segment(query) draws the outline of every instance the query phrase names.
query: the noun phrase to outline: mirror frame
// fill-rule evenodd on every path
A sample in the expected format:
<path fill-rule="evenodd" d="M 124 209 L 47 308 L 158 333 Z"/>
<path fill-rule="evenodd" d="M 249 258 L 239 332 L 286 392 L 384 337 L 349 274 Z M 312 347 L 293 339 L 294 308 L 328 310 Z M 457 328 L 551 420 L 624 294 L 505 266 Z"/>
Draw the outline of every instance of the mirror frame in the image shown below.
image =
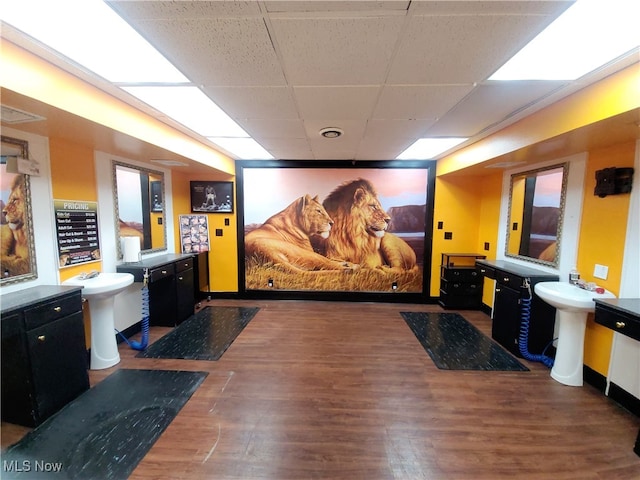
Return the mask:
<path fill-rule="evenodd" d="M 29 272 L 4 278 L 4 272 L 0 277 L 0 286 L 28 281 L 37 279 L 37 267 L 35 245 L 35 239 L 33 225 L 30 176 L 25 174 L 14 174 L 17 175 L 23 175 L 25 179 L 25 213 L 24 224 L 23 228 L 26 230 L 29 259 L 28 258 Z M 28 141 L 1 135 L 1 143 L 10 145 L 18 148 L 21 152 L 21 157 L 29 159 L 29 148 Z"/>
<path fill-rule="evenodd" d="M 522 171 L 511 174 L 510 179 L 509 199 L 508 204 L 505 247 L 505 257 L 518 259 L 524 261 L 557 268 L 559 267 L 560 251 L 563 224 L 566 201 L 566 194 L 569 171 L 569 162 L 556 164 L 531 170 Z M 511 217 L 514 181 L 514 177 L 520 177 L 556 169 L 562 168 L 563 172 L 560 200 L 556 241 L 556 249 L 553 261 L 548 261 L 523 255 L 509 253 L 509 243 L 511 232 L 511 226 L 512 224 Z"/>
<path fill-rule="evenodd" d="M 123 254 L 120 239 L 120 223 L 117 178 L 117 167 L 119 166 L 157 176 L 160 178 L 162 197 L 162 212 L 163 225 L 164 247 L 160 248 L 142 249 L 140 253 L 145 254 L 159 252 L 167 250 L 166 206 L 165 201 L 166 196 L 165 189 L 165 178 L 163 172 L 119 161 L 112 160 L 112 177 L 114 193 L 114 207 L 116 242 L 117 260 L 123 260 Z M 156 211 L 155 213 L 160 213 Z"/>

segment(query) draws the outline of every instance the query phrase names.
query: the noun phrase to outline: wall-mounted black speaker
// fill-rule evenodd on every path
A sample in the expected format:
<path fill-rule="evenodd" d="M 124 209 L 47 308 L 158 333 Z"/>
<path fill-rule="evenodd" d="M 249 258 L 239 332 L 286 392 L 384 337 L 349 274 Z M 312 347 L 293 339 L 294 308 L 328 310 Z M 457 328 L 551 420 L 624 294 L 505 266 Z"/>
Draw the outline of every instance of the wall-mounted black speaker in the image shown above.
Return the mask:
<path fill-rule="evenodd" d="M 595 172 L 596 184 L 593 194 L 602 198 L 608 195 L 631 193 L 634 169 L 630 167 L 619 168 L 615 167 L 609 167 Z"/>

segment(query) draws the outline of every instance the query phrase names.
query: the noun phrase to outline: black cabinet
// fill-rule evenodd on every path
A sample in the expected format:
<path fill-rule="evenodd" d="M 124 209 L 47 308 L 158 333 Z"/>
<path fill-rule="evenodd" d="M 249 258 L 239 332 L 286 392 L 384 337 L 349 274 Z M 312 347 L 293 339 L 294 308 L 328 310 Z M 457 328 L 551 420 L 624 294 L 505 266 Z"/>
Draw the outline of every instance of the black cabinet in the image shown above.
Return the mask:
<path fill-rule="evenodd" d="M 195 285 L 194 271 L 193 264 L 194 264 L 193 257 L 176 263 L 176 290 L 177 314 L 178 324 L 190 317 L 194 313 Z"/>
<path fill-rule="evenodd" d="M 528 299 L 532 295 L 530 307 L 528 338 L 528 351 L 532 354 L 540 354 L 549 346 L 553 339 L 555 320 L 555 308 L 551 306 L 534 294 L 535 283 L 560 280 L 557 275 L 547 274 L 539 270 L 504 261 L 477 260 L 476 264 L 478 273 L 488 278 L 495 279 L 496 283 L 492 313 L 492 338 L 514 354 L 520 357 L 519 340 L 523 316 L 523 299 Z M 550 347 L 545 354 L 551 356 L 552 348 Z M 526 281 L 531 286 L 529 291 Z"/>
<path fill-rule="evenodd" d="M 150 325 L 159 326 L 176 326 L 193 315 L 195 306 L 194 275 L 194 255 L 188 254 L 167 254 L 143 260 L 139 262 L 125 263 L 117 266 L 117 271 L 134 274 L 134 282 L 143 282 L 145 273 L 148 274 L 149 307 Z"/>
<path fill-rule="evenodd" d="M 481 307 L 482 300 L 483 278 L 476 269 L 475 262 L 476 259 L 485 259 L 484 255 L 464 253 L 460 254 L 447 253 L 443 253 L 441 262 L 440 295 L 439 303 L 444 308 L 477 309 Z"/>
<path fill-rule="evenodd" d="M 77 287 L 39 286 L 2 296 L 2 419 L 9 422 L 33 427 L 38 425 L 89 388 L 87 357 L 82 309 L 81 289 Z"/>

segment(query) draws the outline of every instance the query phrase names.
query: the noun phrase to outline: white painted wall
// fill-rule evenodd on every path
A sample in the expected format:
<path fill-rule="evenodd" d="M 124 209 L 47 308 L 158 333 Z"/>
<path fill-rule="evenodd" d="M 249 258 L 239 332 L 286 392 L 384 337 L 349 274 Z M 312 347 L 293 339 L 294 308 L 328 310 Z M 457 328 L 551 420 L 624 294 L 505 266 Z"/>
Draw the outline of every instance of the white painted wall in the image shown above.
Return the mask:
<path fill-rule="evenodd" d="M 627 226 L 620 292 L 620 298 L 640 298 L 640 141 L 637 141 L 635 152 L 635 170 L 631 195 Z M 611 381 L 629 393 L 640 399 L 640 342 L 634 340 L 614 331 L 614 336 L 607 380 L 607 392 Z"/>
<path fill-rule="evenodd" d="M 13 284 L 3 285 L 0 290 L 2 295 L 31 287 L 43 285 L 57 285 L 59 282 L 57 252 L 57 241 L 55 233 L 55 222 L 53 206 L 49 146 L 48 138 L 19 131 L 2 126 L 2 135 L 28 141 L 30 158 L 39 162 L 41 172 L 40 176 L 30 176 L 31 199 L 36 258 L 37 278 L 29 281 Z"/>

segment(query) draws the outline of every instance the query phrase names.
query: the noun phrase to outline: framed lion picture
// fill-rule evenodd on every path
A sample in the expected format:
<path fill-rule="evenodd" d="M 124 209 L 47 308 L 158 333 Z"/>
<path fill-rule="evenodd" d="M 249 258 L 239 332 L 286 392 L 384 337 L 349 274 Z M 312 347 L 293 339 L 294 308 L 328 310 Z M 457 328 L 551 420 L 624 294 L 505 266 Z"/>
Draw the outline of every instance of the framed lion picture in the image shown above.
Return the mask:
<path fill-rule="evenodd" d="M 0 203 L 2 214 L 0 220 L 0 262 L 1 272 L 0 285 L 21 282 L 37 278 L 35 250 L 32 215 L 30 182 L 29 175 L 18 173 L 16 166 L 18 158 L 29 158 L 28 141 L 2 136 L 1 141 L 0 176 Z"/>
<path fill-rule="evenodd" d="M 434 162 L 358 162 L 356 166 L 345 166 L 345 162 L 295 162 L 291 161 L 255 162 L 238 162 L 238 207 L 239 213 L 238 234 L 242 250 L 239 261 L 240 292 L 259 292 L 265 296 L 276 296 L 279 291 L 301 298 L 322 296 L 377 297 L 386 294 L 407 299 L 406 295 L 421 296 L 428 291 L 431 241 L 426 232 L 431 232 L 433 203 Z"/>

